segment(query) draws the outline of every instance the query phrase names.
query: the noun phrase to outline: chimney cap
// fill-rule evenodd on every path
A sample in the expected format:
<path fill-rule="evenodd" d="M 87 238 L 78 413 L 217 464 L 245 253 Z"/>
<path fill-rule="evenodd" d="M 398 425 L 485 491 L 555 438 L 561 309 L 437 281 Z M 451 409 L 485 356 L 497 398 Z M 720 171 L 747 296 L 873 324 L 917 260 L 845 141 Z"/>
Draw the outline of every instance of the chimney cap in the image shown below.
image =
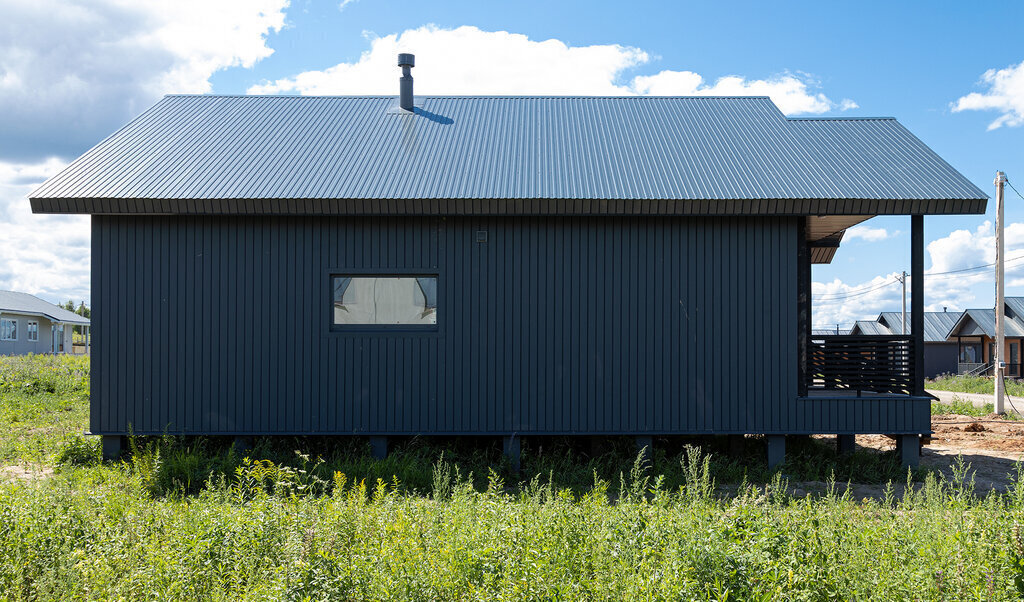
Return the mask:
<path fill-rule="evenodd" d="M 408 53 L 399 53 L 398 56 L 398 66 L 401 67 L 405 66 L 414 67 L 415 65 L 415 58 L 414 54 Z"/>

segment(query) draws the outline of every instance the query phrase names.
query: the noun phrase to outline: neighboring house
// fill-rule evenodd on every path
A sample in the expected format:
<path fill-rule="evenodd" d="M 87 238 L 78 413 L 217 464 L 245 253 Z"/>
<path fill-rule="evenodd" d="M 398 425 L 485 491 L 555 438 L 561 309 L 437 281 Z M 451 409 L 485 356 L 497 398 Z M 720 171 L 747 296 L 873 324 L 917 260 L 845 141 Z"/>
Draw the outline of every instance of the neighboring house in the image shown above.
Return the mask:
<path fill-rule="evenodd" d="M 26 293 L 7 291 L 0 291 L 0 355 L 17 355 L 33 353 L 71 353 L 73 349 L 72 326 L 82 326 L 87 341 L 88 341 L 90 320 L 70 311 Z M 89 346 L 88 342 L 83 348 L 84 352 L 88 353 Z"/>
<path fill-rule="evenodd" d="M 30 194 L 33 212 L 92 214 L 93 319 L 100 333 L 93 354 L 90 431 L 104 436 L 104 454 L 117 454 L 125 434 L 367 435 L 382 454 L 391 435 L 487 435 L 504 437 L 507 453 L 516 458 L 520 435 L 631 435 L 644 445 L 656 434 L 766 434 L 770 465 L 782 460 L 786 434 L 838 433 L 846 446 L 856 432 L 898 434 L 905 463 L 916 463 L 920 434 L 930 432 L 930 401 L 923 388 L 923 339 L 891 341 L 911 359 L 859 373 L 810 337 L 811 262 L 832 257 L 842 231 L 875 215 L 910 215 L 913 287 L 923 282 L 924 214 L 983 214 L 988 197 L 892 118 L 786 118 L 767 97 L 414 97 L 167 96 Z M 914 290 L 913 320 L 921 320 L 923 290 Z"/>
<path fill-rule="evenodd" d="M 923 312 L 924 336 L 924 369 L 926 378 L 934 378 L 943 374 L 957 374 L 959 369 L 958 362 L 958 347 L 956 343 L 948 341 L 948 333 L 961 315 L 961 312 Z M 902 312 L 883 312 L 874 320 L 857 321 L 848 335 L 871 335 L 892 336 L 904 334 Z M 908 314 L 906 334 L 911 334 L 910 318 Z"/>
<path fill-rule="evenodd" d="M 994 309 L 968 309 L 958 316 L 957 320 L 947 333 L 947 340 L 958 347 L 958 374 L 968 374 L 991 375 L 995 346 L 995 313 Z M 1019 378 L 1024 376 L 1024 368 L 1021 357 L 1021 346 L 1024 339 L 1024 297 L 1006 297 L 1004 306 L 1005 324 L 1004 334 L 1005 338 L 1004 360 L 1006 364 L 1005 375 Z"/>

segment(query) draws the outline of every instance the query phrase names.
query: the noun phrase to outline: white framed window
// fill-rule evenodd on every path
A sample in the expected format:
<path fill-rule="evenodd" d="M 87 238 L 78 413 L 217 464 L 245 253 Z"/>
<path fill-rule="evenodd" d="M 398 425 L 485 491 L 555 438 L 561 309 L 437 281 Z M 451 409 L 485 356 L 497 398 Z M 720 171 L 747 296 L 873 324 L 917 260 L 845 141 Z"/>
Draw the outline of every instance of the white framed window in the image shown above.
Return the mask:
<path fill-rule="evenodd" d="M 17 320 L 5 318 L 0 320 L 0 340 L 17 341 Z"/>
<path fill-rule="evenodd" d="M 28 321 L 26 327 L 27 341 L 39 341 L 39 326 L 37 321 Z"/>

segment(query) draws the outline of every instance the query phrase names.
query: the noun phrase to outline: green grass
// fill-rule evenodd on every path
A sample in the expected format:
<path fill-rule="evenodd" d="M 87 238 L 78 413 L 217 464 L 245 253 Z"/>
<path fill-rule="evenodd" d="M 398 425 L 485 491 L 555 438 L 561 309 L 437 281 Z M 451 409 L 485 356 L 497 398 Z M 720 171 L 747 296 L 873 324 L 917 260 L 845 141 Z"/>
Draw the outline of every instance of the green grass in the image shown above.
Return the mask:
<path fill-rule="evenodd" d="M 994 382 L 992 378 L 979 376 L 945 376 L 937 379 L 926 381 L 926 388 L 930 389 L 955 392 L 986 394 L 994 394 Z M 1024 397 L 1024 382 L 1010 378 L 1005 379 L 1007 395 Z"/>
<path fill-rule="evenodd" d="M 226 441 L 213 438 L 136 438 L 129 460 L 100 463 L 96 441 L 78 435 L 87 420 L 87 398 L 69 358 L 52 360 L 66 376 L 51 389 L 47 363 L 38 359 L 17 368 L 0 367 L 4 463 L 41 464 L 56 470 L 48 478 L 0 480 L 0 600 L 96 599 L 243 600 L 612 600 L 637 599 L 790 600 L 1021 599 L 1024 589 L 1024 479 L 1006 494 L 975 495 L 965 464 L 949 480 L 925 471 L 910 476 L 923 480 L 906 495 L 856 501 L 843 493 L 843 480 L 905 481 L 907 477 L 887 454 L 865 453 L 842 459 L 816 440 L 792 441 L 787 465 L 773 474 L 763 465 L 763 445 L 752 437 L 740 458 L 728 458 L 721 440 L 659 441 L 652 468 L 636 460 L 630 440 L 611 440 L 597 453 L 569 438 L 524 442 L 523 476 L 512 475 L 497 446 L 466 440 L 406 440 L 383 462 L 370 460 L 365 440 L 263 439 L 243 458 Z M 785 479 L 828 479 L 834 471 L 838 481 L 823 497 L 789 498 Z M 719 485 L 733 483 L 728 496 Z"/>
<path fill-rule="evenodd" d="M 987 403 L 977 407 L 971 402 L 954 397 L 950 403 L 932 402 L 931 407 L 931 415 L 955 414 L 980 417 L 989 416 L 994 412 L 994 408 L 993 404 Z"/>

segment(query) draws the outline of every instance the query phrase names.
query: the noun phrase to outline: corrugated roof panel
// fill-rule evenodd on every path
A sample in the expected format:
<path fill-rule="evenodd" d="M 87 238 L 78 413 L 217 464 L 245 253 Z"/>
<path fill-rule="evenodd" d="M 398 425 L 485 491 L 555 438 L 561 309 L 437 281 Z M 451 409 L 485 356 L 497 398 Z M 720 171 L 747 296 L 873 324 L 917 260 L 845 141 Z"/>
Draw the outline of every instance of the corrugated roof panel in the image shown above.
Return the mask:
<path fill-rule="evenodd" d="M 924 342 L 945 342 L 949 332 L 961 316 L 961 312 L 924 312 L 923 318 L 924 326 Z M 902 319 L 901 312 L 882 312 L 879 319 L 890 327 L 893 333 L 898 334 L 902 329 Z M 909 334 L 911 327 L 911 318 L 910 311 L 908 308 L 907 321 L 907 329 Z"/>
<path fill-rule="evenodd" d="M 964 317 L 974 322 L 978 327 L 986 336 L 995 338 L 995 313 L 994 309 L 967 309 Z M 1024 337 L 1024 322 L 1019 319 L 1008 316 L 1005 321 L 1004 335 L 1007 337 Z M 959 321 L 961 330 L 965 322 L 963 319 Z"/>
<path fill-rule="evenodd" d="M 862 320 L 860 321 L 856 321 L 854 326 L 851 330 L 851 334 L 870 335 L 892 335 L 894 333 L 884 325 L 876 321 L 870 320 Z"/>
<path fill-rule="evenodd" d="M 804 144 L 814 150 L 822 176 L 842 189 L 849 198 L 905 199 L 911 198 L 953 199 L 982 197 L 984 194 L 893 118 L 796 118 L 790 119 Z"/>
<path fill-rule="evenodd" d="M 948 199 L 971 200 L 973 208 L 986 196 L 893 120 L 788 120 L 767 97 L 418 97 L 415 114 L 396 114 L 394 97 L 206 96 L 168 96 L 54 176 L 31 195 L 33 199 L 159 200 L 290 199 L 386 200 L 390 199 L 487 200 L 648 200 L 669 201 L 897 199 L 902 201 Z"/>

